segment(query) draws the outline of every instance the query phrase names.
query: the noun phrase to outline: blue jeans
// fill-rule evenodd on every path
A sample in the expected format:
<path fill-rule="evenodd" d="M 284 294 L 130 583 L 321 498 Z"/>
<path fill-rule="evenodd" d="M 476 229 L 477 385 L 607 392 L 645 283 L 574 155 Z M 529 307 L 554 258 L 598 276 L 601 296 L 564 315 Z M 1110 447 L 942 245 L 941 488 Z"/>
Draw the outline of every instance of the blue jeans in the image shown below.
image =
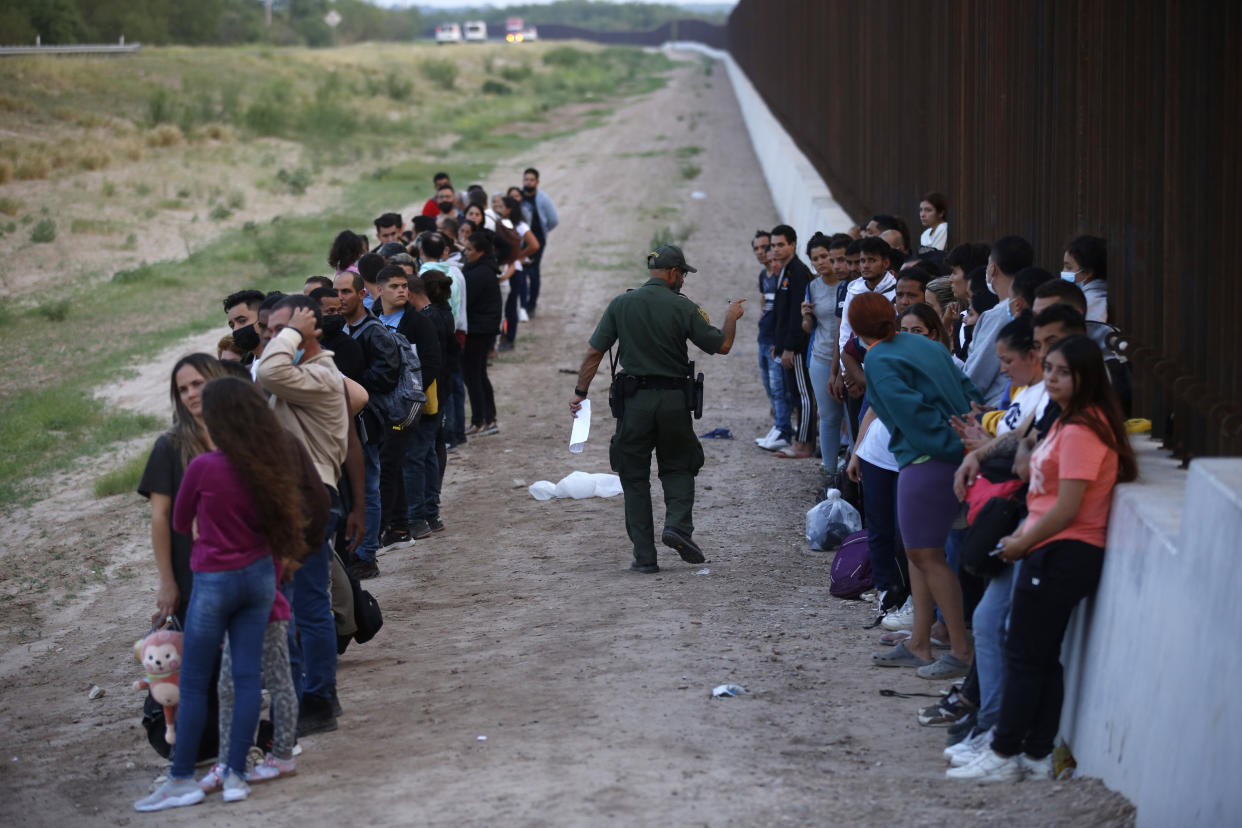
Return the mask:
<path fill-rule="evenodd" d="M 522 305 L 528 312 L 536 307 L 540 291 L 540 277 L 541 257 L 535 261 L 523 265 L 526 282 L 526 293 L 522 300 Z"/>
<path fill-rule="evenodd" d="M 770 353 L 770 344 L 759 343 L 759 363 L 765 391 L 769 399 L 773 414 L 774 425 L 785 439 L 789 439 L 793 432 L 791 421 L 791 408 L 785 380 L 785 373 L 781 365 L 779 357 L 773 357 Z"/>
<path fill-rule="evenodd" d="M 330 595 L 331 557 L 334 553 L 332 542 L 342 515 L 342 505 L 334 492 L 323 544 L 320 549 L 308 556 L 294 576 L 292 610 L 301 644 L 299 660 L 302 664 L 303 675 L 295 675 L 295 688 L 300 699 L 305 694 L 326 698 L 330 697 L 335 688 L 337 660 L 337 636 Z M 291 650 L 291 662 L 295 659 Z"/>
<path fill-rule="evenodd" d="M 227 766 L 244 776 L 247 752 L 253 741 L 260 714 L 261 664 L 263 640 L 275 593 L 275 572 L 272 557 L 265 556 L 243 568 L 218 572 L 196 572 L 185 628 L 180 679 L 180 701 L 177 714 L 177 737 L 170 776 L 179 779 L 192 778 L 207 712 L 207 696 L 213 670 L 226 631 L 230 638 L 235 696 Z"/>
<path fill-rule="evenodd" d="M 411 523 L 419 519 L 428 520 L 437 517 L 439 512 L 436 500 L 439 489 L 439 465 L 436 453 L 436 437 L 439 430 L 439 415 L 423 420 L 406 430 L 407 439 L 405 460 L 403 468 L 408 519 Z"/>
<path fill-rule="evenodd" d="M 909 589 L 908 566 L 897 520 L 897 487 L 898 473 L 881 468 L 859 458 L 860 462 L 864 502 L 866 506 L 869 557 L 871 562 L 874 582 L 878 590 Z"/>
<path fill-rule="evenodd" d="M 1005 567 L 1003 572 L 989 581 L 983 596 L 973 613 L 973 627 L 975 647 L 975 661 L 978 672 L 980 701 L 977 716 L 977 726 L 981 731 L 991 728 L 998 719 L 1004 690 L 1006 665 L 1005 656 L 1006 635 L 1017 570 L 1021 562 Z"/>
<path fill-rule="evenodd" d="M 841 427 L 844 411 L 843 403 L 834 399 L 829 392 L 832 369 L 832 362 L 824 362 L 813 356 L 809 359 L 809 373 L 818 411 L 820 445 L 824 470 L 829 473 L 834 473 L 837 468 L 837 455 L 840 447 Z"/>
<path fill-rule="evenodd" d="M 451 398 L 447 403 L 445 430 L 449 442 L 456 444 L 466 441 L 465 431 L 466 427 L 465 407 L 466 393 L 463 372 L 459 369 L 451 374 L 452 392 Z"/>
<path fill-rule="evenodd" d="M 527 276 L 524 270 L 516 270 L 510 278 L 510 292 L 505 304 L 504 313 L 506 325 L 504 337 L 510 344 L 515 341 L 519 323 L 518 308 L 524 302 L 527 289 Z"/>
<path fill-rule="evenodd" d="M 380 444 L 368 442 L 363 444 L 365 478 L 364 483 L 365 507 L 365 536 L 354 554 L 360 559 L 367 561 L 375 561 L 379 545 L 380 525 L 383 517 L 380 484 L 381 479 Z"/>

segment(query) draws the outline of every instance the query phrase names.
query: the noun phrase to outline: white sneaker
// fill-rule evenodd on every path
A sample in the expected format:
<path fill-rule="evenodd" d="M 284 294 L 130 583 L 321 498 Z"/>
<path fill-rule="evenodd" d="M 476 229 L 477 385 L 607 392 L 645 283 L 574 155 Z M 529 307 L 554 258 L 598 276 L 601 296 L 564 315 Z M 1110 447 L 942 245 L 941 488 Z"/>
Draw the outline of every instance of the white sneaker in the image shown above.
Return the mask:
<path fill-rule="evenodd" d="M 1026 779 L 1037 780 L 1052 780 L 1054 776 L 1053 760 L 1051 754 L 1041 759 L 1034 759 L 1025 754 L 1020 754 L 1018 758 L 1019 764 Z"/>
<path fill-rule="evenodd" d="M 993 751 L 990 747 L 985 747 L 970 764 L 961 767 L 951 768 L 946 771 L 946 778 L 987 782 L 1019 782 L 1023 777 L 1023 772 L 1017 757 L 1003 757 Z"/>
<path fill-rule="evenodd" d="M 776 451 L 789 446 L 791 442 L 778 434 L 778 436 L 772 440 L 766 441 L 757 445 L 761 448 L 768 451 Z"/>
<path fill-rule="evenodd" d="M 223 780 L 223 798 L 225 802 L 237 802 L 245 800 L 250 792 L 250 789 L 246 782 L 232 769 L 228 769 Z"/>
<path fill-rule="evenodd" d="M 519 306 L 518 311 L 518 322 L 528 322 L 530 318 L 528 313 L 525 308 Z"/>
<path fill-rule="evenodd" d="M 890 610 L 881 622 L 881 626 L 887 631 L 896 631 L 912 628 L 914 623 L 914 610 L 912 597 L 908 597 L 906 601 L 901 607 Z"/>
<path fill-rule="evenodd" d="M 137 811 L 144 812 L 149 812 L 197 804 L 205 799 L 205 794 L 193 779 L 176 779 L 168 778 L 150 795 L 135 802 L 134 806 Z"/>
<path fill-rule="evenodd" d="M 953 767 L 961 767 L 970 763 L 978 754 L 982 750 L 990 747 L 993 730 L 984 731 L 974 732 L 965 739 L 944 749 L 944 755 Z"/>
<path fill-rule="evenodd" d="M 754 442 L 759 446 L 780 436 L 779 430 L 774 425 L 765 436 L 757 438 L 756 437 Z"/>

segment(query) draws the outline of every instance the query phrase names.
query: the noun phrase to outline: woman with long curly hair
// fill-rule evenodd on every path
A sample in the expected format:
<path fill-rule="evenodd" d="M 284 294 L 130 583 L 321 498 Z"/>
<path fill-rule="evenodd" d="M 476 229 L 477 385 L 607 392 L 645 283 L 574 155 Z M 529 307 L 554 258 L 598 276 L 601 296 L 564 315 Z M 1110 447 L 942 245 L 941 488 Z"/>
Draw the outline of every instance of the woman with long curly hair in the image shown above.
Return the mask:
<path fill-rule="evenodd" d="M 189 463 L 173 508 L 173 528 L 186 534 L 195 533 L 190 561 L 196 583 L 188 608 L 181 666 L 177 740 L 168 780 L 152 794 L 134 804 L 142 812 L 194 804 L 205 796 L 192 774 L 207 713 L 206 701 L 216 654 L 228 633 L 235 697 L 229 750 L 222 782 L 226 802 L 247 798 L 246 757 L 260 714 L 260 668 L 264 639 L 276 592 L 276 572 L 272 556 L 304 556 L 308 518 L 304 505 L 295 439 L 283 429 L 256 387 L 237 377 L 221 377 L 206 383 L 201 392 L 203 423 L 216 450 L 200 454 Z"/>

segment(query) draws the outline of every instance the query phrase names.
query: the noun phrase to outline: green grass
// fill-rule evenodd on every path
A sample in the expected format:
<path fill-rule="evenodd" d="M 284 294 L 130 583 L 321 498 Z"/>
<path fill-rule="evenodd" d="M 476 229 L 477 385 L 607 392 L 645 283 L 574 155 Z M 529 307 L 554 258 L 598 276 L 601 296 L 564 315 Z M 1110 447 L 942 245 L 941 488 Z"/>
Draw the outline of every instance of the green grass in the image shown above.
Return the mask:
<path fill-rule="evenodd" d="M 137 488 L 146 464 L 147 458 L 145 454 L 139 454 L 124 462 L 118 467 L 96 478 L 93 488 L 96 497 L 103 497 L 134 492 Z"/>
<path fill-rule="evenodd" d="M 690 158 L 698 155 L 703 151 L 702 147 L 695 145 L 687 145 L 678 148 L 675 153 L 678 158 Z"/>
<path fill-rule="evenodd" d="M 679 169 L 682 178 L 688 180 L 692 180 L 698 176 L 702 170 L 697 164 L 687 163 L 681 165 Z"/>
<path fill-rule="evenodd" d="M 76 218 L 71 221 L 70 230 L 73 235 L 110 235 L 118 233 L 122 228 L 121 222 L 97 219 Z"/>

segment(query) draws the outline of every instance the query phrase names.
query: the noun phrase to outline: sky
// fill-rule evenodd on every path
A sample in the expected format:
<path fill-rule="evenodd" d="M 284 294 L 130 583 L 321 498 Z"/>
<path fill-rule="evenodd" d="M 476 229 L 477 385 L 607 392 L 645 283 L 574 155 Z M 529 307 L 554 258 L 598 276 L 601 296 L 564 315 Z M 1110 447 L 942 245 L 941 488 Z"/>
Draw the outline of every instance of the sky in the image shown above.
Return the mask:
<path fill-rule="evenodd" d="M 527 3 L 540 4 L 551 2 L 553 0 L 409 0 L 405 2 L 401 0 L 370 0 L 378 5 L 391 6 L 407 6 L 442 9 L 447 8 L 480 7 L 486 6 L 501 7 L 517 4 L 523 4 Z M 736 4 L 736 0 L 705 0 L 709 5 L 722 5 L 731 7 Z M 683 3 L 673 0 L 655 0 L 678 5 L 697 5 L 693 0 L 687 0 Z M 626 2 L 629 0 L 608 0 L 608 2 Z"/>

